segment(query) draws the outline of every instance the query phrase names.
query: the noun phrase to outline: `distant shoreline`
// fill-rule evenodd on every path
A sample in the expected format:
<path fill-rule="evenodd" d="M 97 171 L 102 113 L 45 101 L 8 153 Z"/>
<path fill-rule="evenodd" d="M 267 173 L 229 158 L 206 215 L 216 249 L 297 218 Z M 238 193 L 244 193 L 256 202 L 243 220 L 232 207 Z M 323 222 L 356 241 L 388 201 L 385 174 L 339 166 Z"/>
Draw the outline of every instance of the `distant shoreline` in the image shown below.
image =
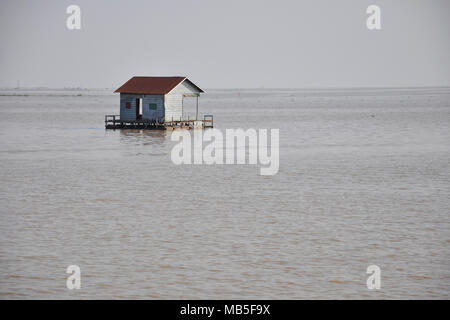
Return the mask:
<path fill-rule="evenodd" d="M 376 90 L 374 91 L 383 90 L 402 90 L 445 89 L 450 89 L 450 86 L 407 86 L 403 87 L 302 87 L 258 87 L 250 88 L 252 87 L 232 88 L 207 88 L 207 90 L 222 91 L 262 91 L 260 90 L 275 91 L 285 90 L 294 91 L 335 91 L 358 90 Z M 110 90 L 113 91 L 117 88 L 92 88 L 70 87 L 55 88 L 49 87 L 0 87 L 0 91 L 106 91 Z"/>
<path fill-rule="evenodd" d="M 446 94 L 450 94 L 450 87 L 442 86 L 438 87 L 392 87 L 366 88 L 362 87 L 356 88 L 215 88 L 205 89 L 206 93 L 243 94 L 259 93 L 261 96 L 273 93 L 277 93 L 311 95 L 369 95 L 373 94 L 400 95 Z M 17 97 L 40 96 L 57 96 L 78 97 L 102 95 L 108 95 L 115 96 L 114 88 L 51 88 L 37 87 L 33 88 L 0 88 L 0 96 Z"/>

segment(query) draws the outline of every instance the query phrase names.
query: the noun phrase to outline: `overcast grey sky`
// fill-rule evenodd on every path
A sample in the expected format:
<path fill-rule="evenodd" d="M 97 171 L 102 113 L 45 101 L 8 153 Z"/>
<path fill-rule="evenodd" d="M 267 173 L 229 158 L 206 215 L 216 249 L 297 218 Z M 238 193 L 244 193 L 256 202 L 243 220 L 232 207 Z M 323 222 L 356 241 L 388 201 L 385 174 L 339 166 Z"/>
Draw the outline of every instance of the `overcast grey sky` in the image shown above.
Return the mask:
<path fill-rule="evenodd" d="M 0 87 L 15 87 L 19 80 L 22 87 L 40 86 L 57 87 L 117 87 L 134 75 L 186 75 L 203 88 L 270 88 L 432 86 L 450 86 L 450 0 L 292 0 L 236 0 L 130 0 L 126 1 L 110 0 L 29 0 L 0 0 Z M 381 7 L 382 30 L 370 32 L 366 27 L 366 8 L 373 3 Z M 71 3 L 81 6 L 81 30 L 67 30 L 66 25 L 66 9 Z"/>

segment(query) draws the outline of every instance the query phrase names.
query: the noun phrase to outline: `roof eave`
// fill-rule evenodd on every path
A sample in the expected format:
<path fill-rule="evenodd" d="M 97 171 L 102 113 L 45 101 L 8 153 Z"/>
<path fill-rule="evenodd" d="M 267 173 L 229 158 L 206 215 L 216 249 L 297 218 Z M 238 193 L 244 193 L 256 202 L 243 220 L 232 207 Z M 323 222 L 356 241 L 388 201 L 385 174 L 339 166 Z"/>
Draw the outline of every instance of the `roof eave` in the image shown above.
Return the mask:
<path fill-rule="evenodd" d="M 203 90 L 191 81 L 186 77 L 185 77 L 176 85 L 167 93 L 165 94 L 170 94 L 170 92 L 171 92 L 179 85 L 186 80 L 188 80 L 193 86 L 199 90 L 199 93 L 205 93 L 205 91 Z"/>

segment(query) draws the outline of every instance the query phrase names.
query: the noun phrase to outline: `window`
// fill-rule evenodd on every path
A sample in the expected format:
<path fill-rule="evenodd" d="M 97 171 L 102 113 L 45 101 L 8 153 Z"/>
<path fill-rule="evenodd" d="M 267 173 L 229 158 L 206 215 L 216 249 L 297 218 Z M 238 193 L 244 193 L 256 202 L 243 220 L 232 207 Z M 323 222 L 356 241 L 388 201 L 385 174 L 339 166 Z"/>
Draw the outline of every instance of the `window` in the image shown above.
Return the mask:
<path fill-rule="evenodd" d="M 131 103 L 130 102 L 126 102 L 126 108 L 129 109 L 131 108 Z"/>
<path fill-rule="evenodd" d="M 149 106 L 149 110 L 157 110 L 157 104 L 153 103 L 150 103 Z"/>

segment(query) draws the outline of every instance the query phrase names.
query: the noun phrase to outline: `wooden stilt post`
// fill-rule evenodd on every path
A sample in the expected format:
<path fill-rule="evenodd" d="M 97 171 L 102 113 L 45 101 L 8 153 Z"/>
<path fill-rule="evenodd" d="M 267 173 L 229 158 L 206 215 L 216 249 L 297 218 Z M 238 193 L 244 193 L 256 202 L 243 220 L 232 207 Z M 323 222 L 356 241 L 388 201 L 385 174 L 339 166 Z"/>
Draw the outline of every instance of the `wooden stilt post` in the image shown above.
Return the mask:
<path fill-rule="evenodd" d="M 197 97 L 196 104 L 196 120 L 198 120 L 198 94 L 197 96 L 196 99 Z"/>

